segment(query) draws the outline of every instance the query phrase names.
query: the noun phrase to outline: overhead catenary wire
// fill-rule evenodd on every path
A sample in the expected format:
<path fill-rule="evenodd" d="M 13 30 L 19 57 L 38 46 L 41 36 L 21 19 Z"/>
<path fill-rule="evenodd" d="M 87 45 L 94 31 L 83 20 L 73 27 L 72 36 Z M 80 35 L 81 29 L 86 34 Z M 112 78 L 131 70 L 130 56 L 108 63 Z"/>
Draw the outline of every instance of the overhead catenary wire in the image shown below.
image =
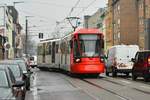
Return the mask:
<path fill-rule="evenodd" d="M 70 16 L 71 16 L 71 14 L 74 10 L 74 8 L 76 8 L 78 4 L 79 4 L 81 0 L 77 0 L 77 1 L 73 7 L 71 9 L 68 15 L 66 15 L 68 16 L 63 19 L 64 20 L 58 21 L 56 21 L 56 26 L 54 30 L 55 32 L 58 27 L 59 24 L 60 26 L 60 23 L 66 23 L 65 20 L 66 22 L 66 18 Z"/>
<path fill-rule="evenodd" d="M 95 2 L 97 1 L 95 0 L 93 0 L 93 1 L 89 3 L 86 7 L 82 9 L 83 10 L 79 12 L 76 16 L 78 16 L 87 9 Z"/>
<path fill-rule="evenodd" d="M 81 0 L 78 0 L 75 4 L 71 9 L 67 17 L 70 16 L 72 15 L 70 14 L 74 11 L 74 7 L 75 9 Z"/>
<path fill-rule="evenodd" d="M 46 2 L 41 1 L 43 2 L 39 1 L 38 2 L 34 2 L 34 5 L 37 4 L 50 6 L 61 7 L 65 8 L 63 7 L 67 8 L 70 8 L 71 6 L 59 4 Z M 29 1 L 25 3 L 30 3 L 30 1 Z"/>

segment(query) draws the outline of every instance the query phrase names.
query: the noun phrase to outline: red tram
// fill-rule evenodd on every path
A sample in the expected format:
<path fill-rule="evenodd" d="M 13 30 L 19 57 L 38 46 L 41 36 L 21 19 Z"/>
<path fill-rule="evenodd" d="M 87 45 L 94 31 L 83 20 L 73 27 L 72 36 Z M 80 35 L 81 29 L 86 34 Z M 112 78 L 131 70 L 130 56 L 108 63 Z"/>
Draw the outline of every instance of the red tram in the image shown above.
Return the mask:
<path fill-rule="evenodd" d="M 60 39 L 56 39 L 41 41 L 43 42 L 39 43 L 38 50 L 38 68 L 42 69 L 43 68 L 49 68 L 54 69 L 52 68 L 58 69 L 62 69 L 71 73 L 78 74 L 88 74 L 99 75 L 99 74 L 104 72 L 104 68 L 105 68 L 103 56 L 104 51 L 104 37 L 102 33 L 97 29 L 79 29 L 74 32 L 68 35 L 67 35 Z"/>

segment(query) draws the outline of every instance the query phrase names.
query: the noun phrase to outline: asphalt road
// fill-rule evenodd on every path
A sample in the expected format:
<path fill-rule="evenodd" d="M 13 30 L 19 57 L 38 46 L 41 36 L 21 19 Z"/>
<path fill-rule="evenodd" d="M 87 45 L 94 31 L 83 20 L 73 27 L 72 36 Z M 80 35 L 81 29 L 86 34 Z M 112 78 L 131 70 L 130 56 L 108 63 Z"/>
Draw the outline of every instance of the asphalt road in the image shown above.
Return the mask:
<path fill-rule="evenodd" d="M 116 77 L 118 78 L 107 77 L 104 75 L 102 75 L 98 78 L 87 78 L 81 79 L 77 78 L 73 78 L 64 74 L 56 72 L 45 71 L 41 71 L 37 69 L 33 69 L 33 73 L 31 79 L 31 87 L 30 91 L 27 92 L 26 96 L 26 100 L 150 100 L 150 82 L 145 83 L 144 81 L 143 83 L 143 79 L 139 79 L 136 81 L 132 81 L 130 77 L 127 78 L 122 76 Z"/>

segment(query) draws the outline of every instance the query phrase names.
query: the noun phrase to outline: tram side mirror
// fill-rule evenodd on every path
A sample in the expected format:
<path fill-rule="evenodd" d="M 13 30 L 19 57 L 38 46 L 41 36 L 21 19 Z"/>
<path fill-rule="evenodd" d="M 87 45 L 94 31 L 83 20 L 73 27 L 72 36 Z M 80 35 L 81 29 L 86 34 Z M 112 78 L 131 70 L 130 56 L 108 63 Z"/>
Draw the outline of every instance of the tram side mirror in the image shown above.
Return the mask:
<path fill-rule="evenodd" d="M 104 48 L 104 40 L 102 40 L 102 48 Z"/>
<path fill-rule="evenodd" d="M 72 40 L 68 41 L 70 42 L 70 48 L 73 48 L 73 41 Z"/>
<path fill-rule="evenodd" d="M 100 58 L 105 59 L 106 59 L 108 58 L 104 55 L 100 55 Z"/>

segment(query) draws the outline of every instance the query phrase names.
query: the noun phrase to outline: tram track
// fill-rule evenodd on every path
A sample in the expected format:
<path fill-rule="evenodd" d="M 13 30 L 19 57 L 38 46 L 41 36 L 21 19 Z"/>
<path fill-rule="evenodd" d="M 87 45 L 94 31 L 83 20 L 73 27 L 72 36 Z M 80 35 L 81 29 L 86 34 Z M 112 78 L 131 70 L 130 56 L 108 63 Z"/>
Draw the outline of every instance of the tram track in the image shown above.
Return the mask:
<path fill-rule="evenodd" d="M 100 89 L 102 89 L 118 97 L 123 100 L 133 100 L 129 98 L 128 98 L 117 93 L 109 89 L 102 87 L 99 85 L 95 83 L 85 79 L 79 79 L 87 83 Z"/>
<path fill-rule="evenodd" d="M 150 92 L 139 89 L 138 88 L 130 87 L 132 89 L 143 93 L 146 94 L 150 95 Z M 110 80 L 106 79 L 102 79 L 102 80 L 110 82 L 114 84 L 122 86 L 127 86 L 120 83 Z M 127 80 L 134 83 L 134 82 L 137 83 L 137 82 L 131 80 L 126 78 L 127 79 L 118 78 L 118 77 L 115 79 Z M 140 82 L 138 82 L 146 85 L 150 85 L 148 83 Z"/>
<path fill-rule="evenodd" d="M 97 79 L 96 78 L 94 82 L 92 77 L 92 79 L 87 78 L 89 79 L 85 78 L 73 78 L 74 81 L 78 81 L 79 80 L 92 86 L 98 88 L 96 89 L 101 89 L 109 93 L 110 93 L 115 96 L 119 98 L 121 99 L 119 100 L 133 100 L 133 98 L 131 98 L 119 93 L 120 92 L 115 92 L 114 90 L 104 87 L 103 88 L 100 84 L 96 83 L 101 80 L 111 83 L 117 85 L 121 87 L 129 88 L 133 90 L 143 94 L 150 95 L 150 91 L 147 91 L 143 89 L 141 89 L 134 87 L 130 86 L 126 83 L 124 82 L 125 84 L 120 83 L 118 82 L 120 81 L 125 80 L 123 81 L 129 80 L 129 84 L 134 83 L 133 81 L 129 79 L 115 78 L 103 77 L 104 76 L 100 77 Z M 86 91 L 83 92 L 85 92 L 90 96 L 93 98 L 94 98 L 94 100 L 98 100 L 100 99 L 95 99 L 97 97 L 91 96 L 91 94 Z M 74 82 L 70 82 L 74 87 L 78 88 L 78 85 L 74 85 L 76 84 Z M 119 81 L 117 82 L 113 80 L 116 79 Z M 83 88 L 81 87 L 80 87 L 81 89 Z M 134 82 L 137 83 L 139 82 Z M 141 81 L 140 83 L 142 83 Z M 146 85 L 148 85 L 147 83 Z M 142 87 L 142 84 L 141 85 Z"/>
<path fill-rule="evenodd" d="M 148 82 L 144 82 L 143 78 L 142 80 L 138 79 L 135 81 L 134 81 L 130 78 L 124 78 L 118 77 L 115 79 L 122 79 L 127 80 L 131 82 L 136 82 L 141 83 L 146 85 L 150 85 L 150 81 Z"/>
<path fill-rule="evenodd" d="M 118 97 L 122 100 L 132 100 L 132 99 L 125 96 L 121 95 L 118 93 L 117 93 L 110 89 L 103 87 L 98 84 L 94 82 L 91 81 L 93 80 L 85 79 L 79 79 L 82 81 L 91 85 L 100 89 L 106 90 L 105 91 L 110 93 Z M 128 86 L 122 84 L 111 80 L 105 79 L 101 79 L 101 80 L 109 82 L 120 86 L 125 87 L 126 86 L 127 88 Z M 131 87 L 129 87 L 130 89 L 137 91 L 141 93 L 143 93 L 149 95 L 150 95 L 150 92 L 142 90 L 137 88 Z"/>
<path fill-rule="evenodd" d="M 122 100 L 133 100 L 130 98 L 128 98 L 115 92 L 114 91 L 103 87 L 97 84 L 86 79 L 78 78 L 74 78 L 76 79 L 86 83 L 99 89 L 101 89 L 105 91 L 114 95 Z M 73 87 L 77 88 L 79 87 L 75 85 L 74 82 L 71 81 L 67 79 L 67 80 Z M 98 98 L 94 97 L 94 96 L 89 94 L 88 92 L 84 91 L 86 93 L 91 97 L 95 99 L 93 100 L 100 100 Z M 107 81 L 121 86 L 122 86 L 122 85 L 112 81 L 108 80 Z M 74 79 L 73 78 L 73 80 L 74 80 Z M 124 85 L 123 84 L 123 86 L 124 86 Z"/>

